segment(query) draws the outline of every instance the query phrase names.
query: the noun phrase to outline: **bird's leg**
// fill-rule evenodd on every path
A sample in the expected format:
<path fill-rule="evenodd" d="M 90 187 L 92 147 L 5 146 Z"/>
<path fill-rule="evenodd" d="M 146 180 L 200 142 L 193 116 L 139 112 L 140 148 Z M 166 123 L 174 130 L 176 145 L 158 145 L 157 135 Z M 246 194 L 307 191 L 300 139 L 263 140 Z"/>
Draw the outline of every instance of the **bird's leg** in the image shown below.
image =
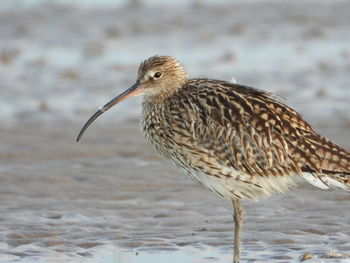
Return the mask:
<path fill-rule="evenodd" d="M 240 259 L 240 235 L 243 223 L 243 209 L 240 203 L 240 200 L 238 199 L 234 199 L 232 200 L 234 211 L 234 216 L 233 216 L 235 224 L 234 243 L 234 248 L 233 263 L 239 263 Z"/>

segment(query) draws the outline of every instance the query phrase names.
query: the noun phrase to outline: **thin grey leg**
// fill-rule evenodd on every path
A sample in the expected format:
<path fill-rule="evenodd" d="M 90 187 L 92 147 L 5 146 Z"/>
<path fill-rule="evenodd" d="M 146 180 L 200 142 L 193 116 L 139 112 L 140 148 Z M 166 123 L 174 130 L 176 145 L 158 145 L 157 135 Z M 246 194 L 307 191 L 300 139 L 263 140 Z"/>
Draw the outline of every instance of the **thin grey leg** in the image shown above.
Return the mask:
<path fill-rule="evenodd" d="M 243 209 L 240 203 L 240 200 L 238 199 L 234 199 L 232 200 L 234 211 L 234 216 L 233 216 L 235 224 L 234 241 L 234 250 L 233 263 L 239 263 L 240 261 L 240 235 L 243 223 Z"/>

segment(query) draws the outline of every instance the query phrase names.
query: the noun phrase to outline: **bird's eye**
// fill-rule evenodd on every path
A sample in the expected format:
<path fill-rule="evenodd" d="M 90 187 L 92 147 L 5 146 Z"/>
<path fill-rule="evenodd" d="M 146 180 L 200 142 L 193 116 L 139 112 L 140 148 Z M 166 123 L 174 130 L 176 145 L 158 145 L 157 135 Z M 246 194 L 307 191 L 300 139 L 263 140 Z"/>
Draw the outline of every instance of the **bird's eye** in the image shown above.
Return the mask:
<path fill-rule="evenodd" d="M 157 72 L 154 74 L 154 78 L 158 79 L 159 78 L 163 75 L 162 74 L 161 72 Z"/>

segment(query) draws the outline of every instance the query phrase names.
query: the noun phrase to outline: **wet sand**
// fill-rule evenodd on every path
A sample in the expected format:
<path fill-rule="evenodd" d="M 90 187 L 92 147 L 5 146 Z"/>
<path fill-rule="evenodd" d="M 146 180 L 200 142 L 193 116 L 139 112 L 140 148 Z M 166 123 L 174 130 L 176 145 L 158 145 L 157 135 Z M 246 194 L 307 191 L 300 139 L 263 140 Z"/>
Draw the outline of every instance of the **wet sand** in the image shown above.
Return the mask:
<path fill-rule="evenodd" d="M 92 258 L 92 262 L 156 262 L 157 257 L 169 253 L 169 260 L 174 252 L 191 255 L 189 262 L 229 262 L 231 255 L 232 232 L 233 228 L 231 205 L 229 201 L 216 196 L 177 172 L 171 164 L 164 161 L 144 143 L 136 121 L 128 121 L 118 127 L 97 123 L 91 128 L 80 143 L 74 141 L 81 123 L 61 123 L 57 126 L 40 124 L 0 130 L 2 145 L 0 152 L 1 166 L 0 176 L 1 220 L 0 241 L 0 261 L 11 262 L 17 260 L 24 262 L 86 262 Z M 276 196 L 258 203 L 245 201 L 246 218 L 243 236 L 243 258 L 252 262 L 292 262 L 310 251 L 317 259 L 330 253 L 348 254 L 350 250 L 349 211 L 350 194 L 338 191 L 324 191 L 308 187 L 290 192 L 287 196 Z M 321 129 L 324 133 L 349 149 L 349 137 L 346 131 Z M 333 257 L 323 262 L 348 262 L 344 258 L 337 261 Z M 130 252 L 139 253 L 135 260 L 131 260 Z M 103 256 L 114 254 L 111 260 L 103 260 Z M 215 253 L 208 258 L 207 253 L 214 249 Z M 154 256 L 151 261 L 146 260 L 149 253 Z M 120 261 L 112 260 L 117 255 Z"/>
<path fill-rule="evenodd" d="M 350 138 L 349 19 L 350 2 L 345 0 L 283 1 L 272 0 L 242 1 L 220 5 L 215 1 L 195 1 L 188 4 L 170 6 L 153 1 L 149 4 L 123 5 L 93 8 L 85 8 L 81 1 L 63 5 L 53 1 L 23 7 L 13 0 L 2 3 L 0 9 L 0 38 L 0 139 L 0 262 L 44 263 L 51 262 L 135 263 L 160 262 L 231 262 L 233 231 L 231 202 L 218 197 L 179 173 L 170 163 L 164 161 L 144 143 L 136 118 L 140 112 L 140 99 L 122 103 L 99 119 L 87 132 L 81 142 L 76 143 L 75 139 L 84 122 L 96 109 L 135 81 L 137 67 L 140 61 L 155 54 L 166 54 L 179 57 L 192 77 L 211 77 L 228 80 L 233 76 L 241 83 L 276 93 L 287 99 L 287 103 L 303 114 L 320 132 L 350 150 Z M 293 262 L 310 253 L 314 256 L 306 262 L 349 262 L 350 240 L 349 194 L 341 191 L 321 191 L 311 186 L 290 192 L 287 196 L 278 196 L 258 202 L 244 202 L 246 216 L 242 239 L 242 257 L 244 262 Z"/>

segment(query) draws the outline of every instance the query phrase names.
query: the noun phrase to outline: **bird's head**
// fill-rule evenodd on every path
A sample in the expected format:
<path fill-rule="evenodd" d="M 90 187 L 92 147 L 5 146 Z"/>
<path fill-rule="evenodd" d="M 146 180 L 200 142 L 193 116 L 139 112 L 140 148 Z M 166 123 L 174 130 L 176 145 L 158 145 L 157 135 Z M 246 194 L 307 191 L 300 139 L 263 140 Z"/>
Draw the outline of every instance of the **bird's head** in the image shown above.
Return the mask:
<path fill-rule="evenodd" d="M 188 78 L 188 77 L 183 67 L 176 58 L 168 56 L 152 56 L 140 64 L 138 71 L 137 82 L 128 89 L 107 103 L 92 116 L 86 123 L 78 135 L 77 141 L 79 141 L 84 132 L 93 121 L 113 106 L 126 99 L 134 96 L 143 95 L 147 98 L 152 98 L 155 100 L 161 100 L 169 96 L 184 85 Z"/>
<path fill-rule="evenodd" d="M 138 80 L 139 84 L 143 91 L 142 93 L 146 96 L 149 97 L 157 96 L 158 95 L 162 97 L 172 93 L 183 85 L 187 81 L 188 77 L 183 67 L 176 58 L 168 56 L 154 56 L 141 63 L 138 70 Z"/>

